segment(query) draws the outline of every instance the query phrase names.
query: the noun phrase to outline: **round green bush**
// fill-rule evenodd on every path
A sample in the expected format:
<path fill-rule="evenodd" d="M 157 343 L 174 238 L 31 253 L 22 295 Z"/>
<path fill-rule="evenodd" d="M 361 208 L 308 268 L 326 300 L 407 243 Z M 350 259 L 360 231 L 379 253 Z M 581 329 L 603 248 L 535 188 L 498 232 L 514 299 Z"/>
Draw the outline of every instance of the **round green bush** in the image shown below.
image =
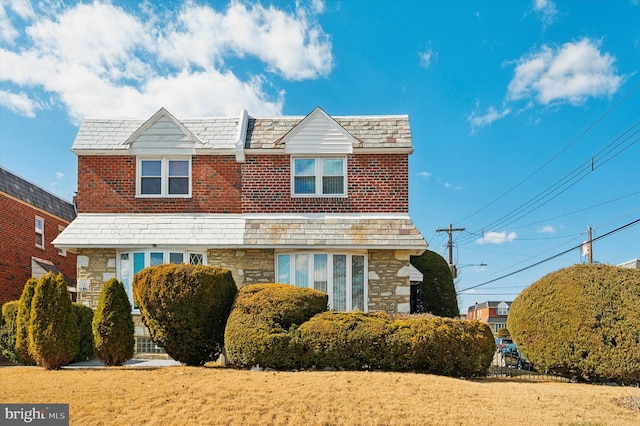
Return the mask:
<path fill-rule="evenodd" d="M 326 312 L 317 315 L 301 325 L 298 329 L 304 350 L 304 367 L 324 368 L 328 367 L 351 370 L 387 368 L 386 361 L 386 339 L 389 332 L 389 318 L 387 314 L 380 312 L 375 313 L 353 312 Z"/>
<path fill-rule="evenodd" d="M 92 330 L 93 310 L 87 306 L 80 303 L 73 303 L 77 319 L 77 326 L 79 337 L 78 353 L 72 362 L 83 362 L 94 358 L 94 342 Z"/>
<path fill-rule="evenodd" d="M 277 369 L 298 368 L 301 362 L 302 350 L 296 329 L 300 325 L 318 313 L 326 311 L 328 300 L 327 294 L 316 290 L 283 284 L 254 284 L 242 288 L 239 292 L 225 330 L 225 344 L 226 354 L 231 364 L 243 368 L 258 365 Z"/>
<path fill-rule="evenodd" d="M 22 363 L 29 365 L 35 365 L 35 361 L 29 351 L 29 325 L 32 301 L 36 286 L 39 281 L 35 278 L 30 278 L 26 283 L 18 303 L 17 322 L 16 345 L 16 351 Z"/>
<path fill-rule="evenodd" d="M 131 314 L 132 307 L 122 283 L 113 277 L 103 285 L 94 316 L 92 322 L 92 330 L 96 355 L 107 366 L 120 366 L 127 360 L 133 357 L 135 344 L 133 320 Z"/>
<path fill-rule="evenodd" d="M 18 301 L 10 301 L 2 305 L 2 313 L 0 323 L 0 350 L 3 356 L 13 363 L 20 363 L 20 357 L 16 350 L 17 321 L 18 307 Z"/>
<path fill-rule="evenodd" d="M 133 282 L 134 300 L 139 307 L 144 324 L 148 327 L 152 339 L 163 348 L 174 359 L 189 365 L 200 365 L 218 358 L 224 346 L 224 330 L 237 290 L 231 271 L 224 269 L 201 265 L 177 264 L 168 264 L 146 268 L 135 275 Z"/>
<path fill-rule="evenodd" d="M 637 382 L 640 378 L 640 310 L 637 305 L 640 292 L 640 270 L 603 265 L 577 265 L 548 274 L 522 292 L 511 305 L 507 325 L 513 339 L 525 357 L 533 363 L 537 368 L 559 373 L 568 377 L 575 376 L 587 381 L 616 380 Z"/>
<path fill-rule="evenodd" d="M 35 359 L 37 365 L 49 369 L 57 369 L 73 360 L 77 353 L 79 339 L 76 314 L 62 274 L 55 275 L 49 273 L 40 278 L 34 292 L 29 325 L 29 351 Z"/>

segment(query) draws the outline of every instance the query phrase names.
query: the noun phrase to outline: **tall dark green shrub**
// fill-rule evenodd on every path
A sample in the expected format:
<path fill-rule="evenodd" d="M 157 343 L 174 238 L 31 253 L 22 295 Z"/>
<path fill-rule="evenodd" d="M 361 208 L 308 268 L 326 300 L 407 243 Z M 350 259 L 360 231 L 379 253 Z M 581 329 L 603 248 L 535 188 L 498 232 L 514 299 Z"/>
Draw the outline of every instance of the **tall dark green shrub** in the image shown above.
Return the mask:
<path fill-rule="evenodd" d="M 242 288 L 239 292 L 225 330 L 225 344 L 227 357 L 233 365 L 244 368 L 256 365 L 279 369 L 299 368 L 302 361 L 302 347 L 296 330 L 299 325 L 327 309 L 328 297 L 326 293 L 311 289 L 284 284 L 254 284 Z"/>
<path fill-rule="evenodd" d="M 38 280 L 35 278 L 30 278 L 26 283 L 18 303 L 17 321 L 16 350 L 21 360 L 21 362 L 27 365 L 35 365 L 35 361 L 29 350 L 29 324 L 33 297 Z"/>
<path fill-rule="evenodd" d="M 47 369 L 57 369 L 73 360 L 77 353 L 79 339 L 76 314 L 62 274 L 55 275 L 49 273 L 40 278 L 34 292 L 29 325 L 29 350 L 38 365 Z"/>
<path fill-rule="evenodd" d="M 3 356 L 11 362 L 16 363 L 20 363 L 20 358 L 15 348 L 16 344 L 17 323 L 18 301 L 10 301 L 2 305 L 2 314 L 0 324 L 0 350 Z"/>
<path fill-rule="evenodd" d="M 98 357 L 107 366 L 121 366 L 125 361 L 133 357 L 135 341 L 134 336 L 134 326 L 131 312 L 132 308 L 122 283 L 113 277 L 104 284 L 98 302 L 92 323 L 95 352 Z"/>
<path fill-rule="evenodd" d="M 525 357 L 539 369 L 553 371 L 566 376 L 576 376 L 586 381 L 617 380 L 635 382 L 640 381 L 640 310 L 637 305 L 640 292 L 640 270 L 604 265 L 577 265 L 548 274 L 524 290 L 511 304 L 507 326 L 513 339 Z"/>
<path fill-rule="evenodd" d="M 77 321 L 77 327 L 79 335 L 79 341 L 78 352 L 73 361 L 78 362 L 86 361 L 94 358 L 94 342 L 92 330 L 93 310 L 87 306 L 80 303 L 74 303 L 73 305 L 76 313 Z"/>
<path fill-rule="evenodd" d="M 421 256 L 411 256 L 410 263 L 423 274 L 423 280 L 421 284 L 421 295 L 423 312 L 430 313 L 437 316 L 453 318 L 459 316 L 459 311 L 455 286 L 449 265 L 443 257 L 432 251 L 426 250 Z"/>
<path fill-rule="evenodd" d="M 139 272 L 134 278 L 133 285 L 134 299 L 139 306 L 143 321 L 148 328 L 153 340 L 163 348 L 174 359 L 189 365 L 200 365 L 218 358 L 224 348 L 224 330 L 238 289 L 229 270 L 201 265 L 177 264 L 151 266 Z"/>

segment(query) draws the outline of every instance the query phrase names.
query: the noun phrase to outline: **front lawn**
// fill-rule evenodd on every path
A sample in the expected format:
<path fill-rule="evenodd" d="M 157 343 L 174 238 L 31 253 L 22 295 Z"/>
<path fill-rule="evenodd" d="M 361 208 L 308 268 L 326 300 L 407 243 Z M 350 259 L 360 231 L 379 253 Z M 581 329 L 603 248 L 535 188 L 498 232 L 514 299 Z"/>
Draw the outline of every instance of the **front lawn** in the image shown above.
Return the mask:
<path fill-rule="evenodd" d="M 625 425 L 640 424 L 640 413 L 614 404 L 613 398 L 636 397 L 640 394 L 638 388 L 630 388 L 554 382 L 527 382 L 502 379 L 463 380 L 424 374 L 369 372 L 256 372 L 219 368 L 178 367 L 151 369 L 116 368 L 46 371 L 37 367 L 0 367 L 0 401 L 4 403 L 70 403 L 70 425 L 250 425 L 269 424 L 312 425 L 497 425 L 547 425 L 554 424 L 577 425 Z"/>

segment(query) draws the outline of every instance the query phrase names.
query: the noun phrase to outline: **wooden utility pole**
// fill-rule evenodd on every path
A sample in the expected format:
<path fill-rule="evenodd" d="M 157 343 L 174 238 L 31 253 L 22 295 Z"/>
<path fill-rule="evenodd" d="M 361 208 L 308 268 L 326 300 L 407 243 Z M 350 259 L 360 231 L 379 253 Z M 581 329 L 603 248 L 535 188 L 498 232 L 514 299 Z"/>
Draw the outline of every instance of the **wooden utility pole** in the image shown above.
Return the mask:
<path fill-rule="evenodd" d="M 455 266 L 453 262 L 453 232 L 460 232 L 465 231 L 465 228 L 453 228 L 451 223 L 448 228 L 443 228 L 435 230 L 437 233 L 444 232 L 448 233 L 448 239 L 449 261 L 449 265 L 452 273 L 452 277 L 455 279 L 457 276 L 457 271 Z"/>
<path fill-rule="evenodd" d="M 588 225 L 588 258 L 589 264 L 593 264 L 593 246 L 592 231 L 592 227 Z"/>

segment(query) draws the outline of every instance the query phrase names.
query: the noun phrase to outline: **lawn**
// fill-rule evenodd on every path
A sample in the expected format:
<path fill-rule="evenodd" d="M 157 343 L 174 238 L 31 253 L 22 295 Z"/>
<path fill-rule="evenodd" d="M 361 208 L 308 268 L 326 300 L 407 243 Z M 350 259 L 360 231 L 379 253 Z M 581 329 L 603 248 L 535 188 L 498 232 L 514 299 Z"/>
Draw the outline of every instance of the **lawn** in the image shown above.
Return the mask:
<path fill-rule="evenodd" d="M 47 371 L 37 367 L 0 367 L 0 403 L 69 403 L 71 425 L 252 425 L 271 424 L 310 425 L 577 425 L 625 425 L 640 424 L 640 413 L 615 404 L 613 398 L 636 398 L 640 393 L 639 388 L 588 385 L 584 384 L 497 379 L 465 380 L 422 374 L 374 372 L 256 372 L 217 368 L 199 368 L 178 366 L 154 369 L 112 368 Z"/>

